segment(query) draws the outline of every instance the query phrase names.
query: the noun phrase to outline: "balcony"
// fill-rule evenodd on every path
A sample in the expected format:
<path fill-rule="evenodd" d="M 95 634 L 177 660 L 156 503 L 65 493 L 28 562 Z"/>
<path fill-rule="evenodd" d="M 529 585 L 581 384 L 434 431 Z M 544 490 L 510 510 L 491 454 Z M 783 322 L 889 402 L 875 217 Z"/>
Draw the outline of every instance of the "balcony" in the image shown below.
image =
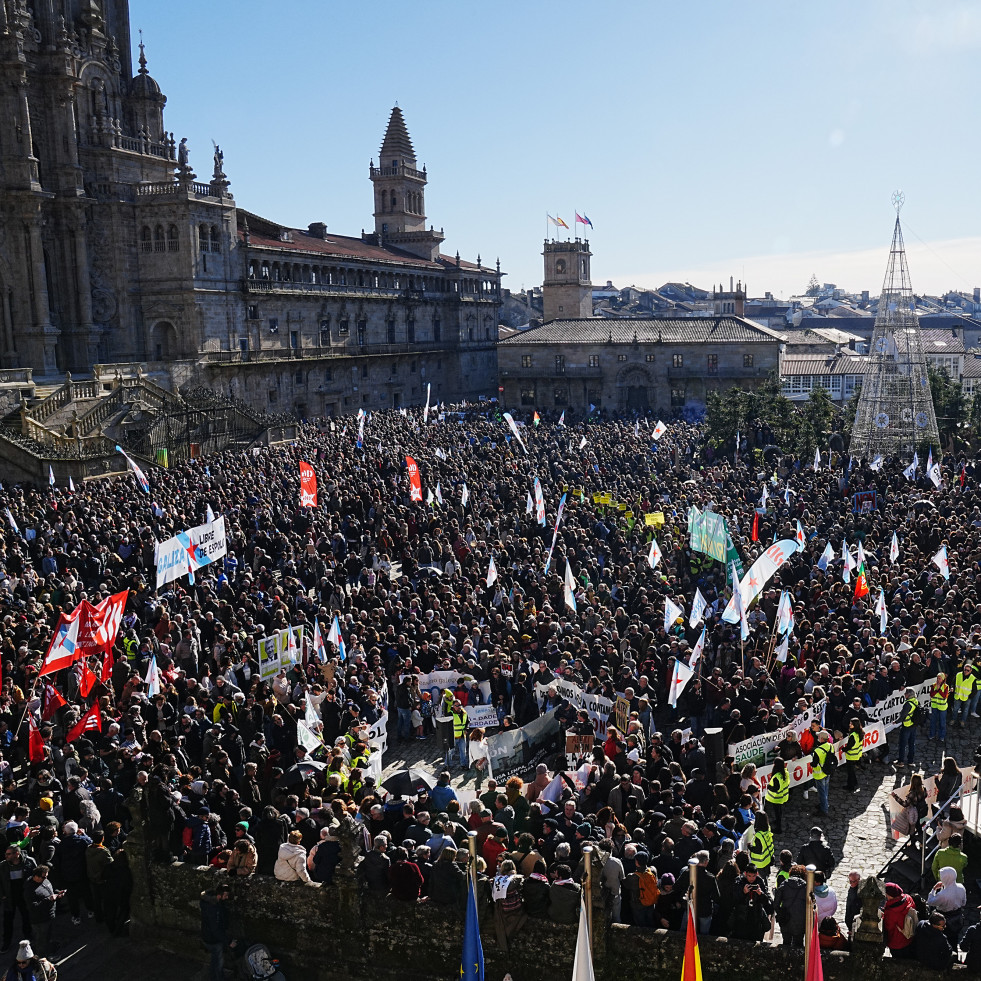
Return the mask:
<path fill-rule="evenodd" d="M 257 350 L 227 350 L 203 352 L 199 359 L 202 364 L 231 364 L 308 361 L 362 357 L 425 353 L 452 349 L 448 342 L 423 341 L 425 342 L 381 343 L 358 345 L 353 342 L 334 345 L 311 345 L 299 347 L 265 348 Z"/>
<path fill-rule="evenodd" d="M 546 365 L 538 367 L 523 367 L 501 368 L 499 372 L 501 377 L 522 378 L 600 378 L 604 375 L 602 366 L 582 366 L 568 365 L 560 368 L 554 365 Z"/>
<path fill-rule="evenodd" d="M 415 301 L 434 300 L 442 300 L 448 298 L 445 292 L 413 289 L 302 282 L 296 282 L 280 280 L 247 278 L 243 282 L 243 290 L 249 294 L 287 294 L 352 296 L 398 298 Z"/>
<path fill-rule="evenodd" d="M 427 182 L 427 175 L 425 171 L 419 171 L 403 164 L 393 167 L 370 167 L 370 178 L 374 179 L 385 177 L 399 177 L 406 176 L 423 182 Z"/>

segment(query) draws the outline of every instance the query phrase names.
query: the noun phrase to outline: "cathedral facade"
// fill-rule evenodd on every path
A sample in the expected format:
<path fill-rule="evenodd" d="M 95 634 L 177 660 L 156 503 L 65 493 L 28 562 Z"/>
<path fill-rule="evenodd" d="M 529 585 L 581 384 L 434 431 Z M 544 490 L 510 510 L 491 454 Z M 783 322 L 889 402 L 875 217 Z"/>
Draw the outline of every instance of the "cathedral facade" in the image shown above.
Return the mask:
<path fill-rule="evenodd" d="M 336 235 L 322 222 L 292 229 L 237 206 L 217 146 L 206 175 L 194 174 L 187 145 L 164 128 L 165 95 L 149 73 L 142 43 L 134 73 L 127 0 L 0 0 L 0 106 L 0 183 L 0 358 L 5 367 L 31 367 L 35 376 L 90 372 L 95 364 L 138 363 L 169 386 L 208 385 L 264 409 L 312 416 L 411 404 L 424 400 L 430 384 L 432 401 L 497 394 L 496 338 L 501 292 L 501 268 L 440 253 L 443 233 L 427 223 L 425 209 L 426 167 L 420 169 L 400 108 L 392 110 L 377 163 L 369 167 L 375 230 L 356 236 Z"/>

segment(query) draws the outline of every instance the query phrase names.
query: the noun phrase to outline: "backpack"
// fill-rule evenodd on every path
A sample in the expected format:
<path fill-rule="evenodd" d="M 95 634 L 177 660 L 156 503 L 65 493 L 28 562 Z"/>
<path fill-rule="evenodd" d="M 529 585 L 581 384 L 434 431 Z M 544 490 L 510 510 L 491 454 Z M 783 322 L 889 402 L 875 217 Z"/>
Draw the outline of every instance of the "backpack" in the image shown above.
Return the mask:
<path fill-rule="evenodd" d="M 639 898 L 642 906 L 647 907 L 653 907 L 657 902 L 659 898 L 659 890 L 656 875 L 649 869 L 637 872 L 639 888 Z"/>
<path fill-rule="evenodd" d="M 837 768 L 839 764 L 837 753 L 831 746 L 831 744 L 825 744 L 828 748 L 821 766 L 822 771 L 830 776 Z"/>
<path fill-rule="evenodd" d="M 921 705 L 918 704 L 914 709 L 912 716 L 913 725 L 921 725 L 927 721 L 927 714 L 925 708 Z"/>
<path fill-rule="evenodd" d="M 903 936 L 907 939 L 912 939 L 919 921 L 916 908 L 912 907 L 907 913 L 902 924 L 902 930 Z"/>

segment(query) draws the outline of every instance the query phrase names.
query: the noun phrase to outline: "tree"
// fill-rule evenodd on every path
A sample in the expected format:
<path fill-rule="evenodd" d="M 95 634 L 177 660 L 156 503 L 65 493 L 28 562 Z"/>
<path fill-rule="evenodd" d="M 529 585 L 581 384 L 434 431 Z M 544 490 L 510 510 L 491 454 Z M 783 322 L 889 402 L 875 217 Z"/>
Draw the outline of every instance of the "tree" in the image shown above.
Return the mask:
<path fill-rule="evenodd" d="M 964 421 L 967 413 L 967 401 L 960 383 L 952 381 L 946 369 L 928 365 L 928 374 L 941 445 L 941 449 L 953 447 L 960 423 Z"/>
<path fill-rule="evenodd" d="M 796 440 L 796 450 L 803 457 L 809 457 L 814 449 L 826 445 L 831 433 L 832 422 L 838 410 L 826 389 L 820 386 L 812 388 L 809 399 L 798 408 L 798 414 Z"/>
<path fill-rule="evenodd" d="M 820 284 L 815 274 L 812 274 L 806 290 L 805 295 L 810 297 L 814 297 L 818 295 L 820 291 Z"/>

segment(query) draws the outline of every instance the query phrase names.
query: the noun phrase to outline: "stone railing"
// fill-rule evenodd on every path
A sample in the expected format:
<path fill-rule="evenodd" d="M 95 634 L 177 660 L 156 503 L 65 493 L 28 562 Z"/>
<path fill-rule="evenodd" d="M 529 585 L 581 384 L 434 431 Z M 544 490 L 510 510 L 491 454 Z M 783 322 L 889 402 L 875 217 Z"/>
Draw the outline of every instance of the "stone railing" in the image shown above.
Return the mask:
<path fill-rule="evenodd" d="M 32 371 L 34 370 L 30 368 L 10 368 L 8 369 L 0 369 L 0 385 L 33 386 Z"/>
<path fill-rule="evenodd" d="M 77 424 L 79 432 L 85 434 L 102 425 L 107 419 L 122 407 L 123 401 L 123 391 L 122 387 L 117 387 L 110 393 L 101 397 L 95 405 L 78 417 Z"/>
<path fill-rule="evenodd" d="M 27 411 L 28 417 L 38 422 L 42 422 L 54 414 L 61 408 L 69 403 L 73 399 L 70 385 L 65 383 Z"/>

